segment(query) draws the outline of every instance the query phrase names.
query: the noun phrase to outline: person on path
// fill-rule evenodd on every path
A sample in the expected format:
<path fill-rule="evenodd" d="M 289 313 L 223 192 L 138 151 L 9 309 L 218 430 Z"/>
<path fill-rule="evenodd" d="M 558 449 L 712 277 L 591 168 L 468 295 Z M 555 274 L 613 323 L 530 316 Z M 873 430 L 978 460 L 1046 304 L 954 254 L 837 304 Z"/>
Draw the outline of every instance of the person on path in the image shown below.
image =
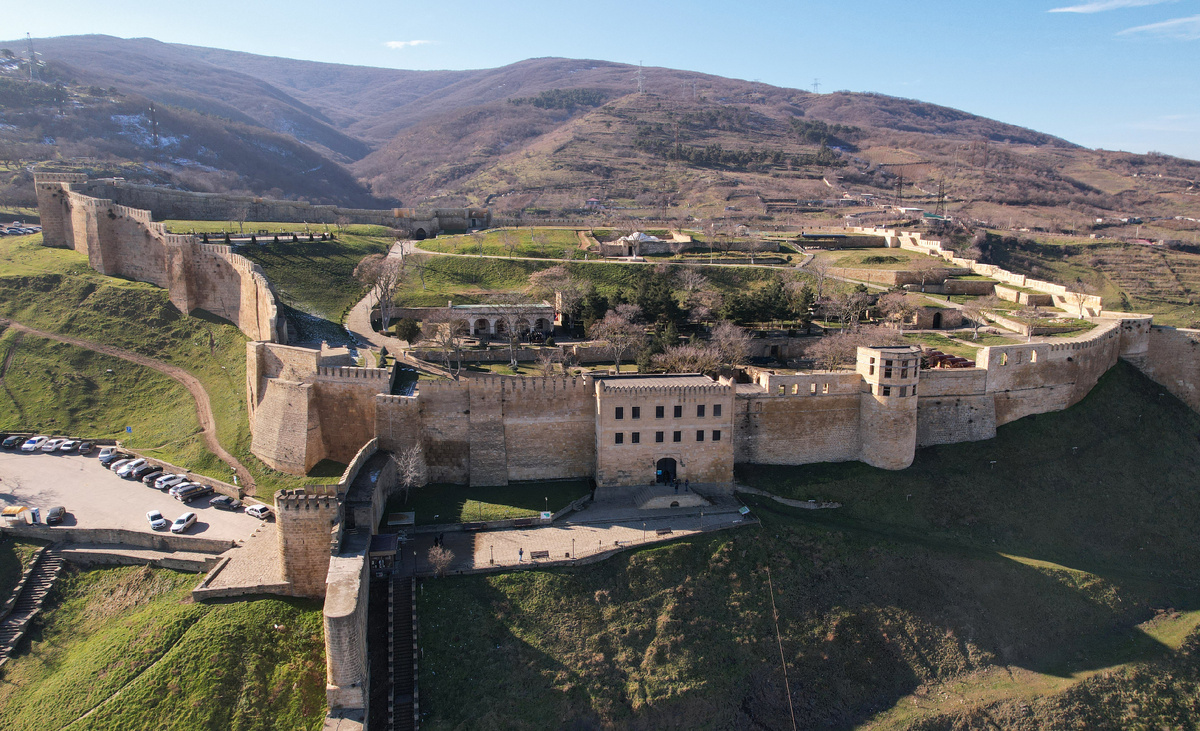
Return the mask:
<path fill-rule="evenodd" d="M 518 555 L 519 563 L 523 562 L 523 548 L 519 548 L 518 551 Z"/>
<path fill-rule="evenodd" d="M 679 484 L 677 480 L 673 480 L 673 485 L 675 494 L 679 494 Z"/>
<path fill-rule="evenodd" d="M 690 486 L 690 481 L 689 479 L 685 479 L 684 484 L 684 493 L 689 492 Z"/>

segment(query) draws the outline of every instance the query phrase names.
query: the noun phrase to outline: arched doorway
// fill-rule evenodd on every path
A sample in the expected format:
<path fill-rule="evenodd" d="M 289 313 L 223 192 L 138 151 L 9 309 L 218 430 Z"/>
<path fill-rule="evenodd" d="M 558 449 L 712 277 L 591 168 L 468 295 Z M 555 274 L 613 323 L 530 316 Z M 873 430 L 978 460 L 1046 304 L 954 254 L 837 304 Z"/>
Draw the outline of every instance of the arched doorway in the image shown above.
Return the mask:
<path fill-rule="evenodd" d="M 941 329 L 942 325 L 942 312 L 937 312 L 933 314 L 932 325 L 932 329 Z"/>
<path fill-rule="evenodd" d="M 671 458 L 662 458 L 657 461 L 656 466 L 656 484 L 669 484 L 676 478 L 677 472 L 677 464 L 675 459 Z"/>
<path fill-rule="evenodd" d="M 427 238 L 428 234 L 424 228 L 418 228 L 414 233 L 414 238 L 417 240 L 423 240 Z"/>
<path fill-rule="evenodd" d="M 475 323 L 474 334 L 477 336 L 485 336 L 490 334 L 490 323 L 485 319 L 480 318 Z"/>

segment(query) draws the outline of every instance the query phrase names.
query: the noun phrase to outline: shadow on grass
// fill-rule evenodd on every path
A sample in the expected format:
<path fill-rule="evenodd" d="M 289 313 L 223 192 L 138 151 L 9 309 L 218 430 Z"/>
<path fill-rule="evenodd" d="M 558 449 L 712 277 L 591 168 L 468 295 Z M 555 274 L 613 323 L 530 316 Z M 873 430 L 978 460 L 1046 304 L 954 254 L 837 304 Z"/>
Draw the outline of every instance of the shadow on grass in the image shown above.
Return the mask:
<path fill-rule="evenodd" d="M 497 520 L 537 516 L 544 510 L 555 512 L 565 507 L 575 500 L 590 493 L 590 483 L 586 480 L 513 482 L 506 486 L 490 487 L 475 487 L 445 484 L 432 484 L 416 489 L 407 501 L 396 495 L 390 498 L 385 509 L 385 514 L 392 512 L 414 512 L 417 525 Z"/>

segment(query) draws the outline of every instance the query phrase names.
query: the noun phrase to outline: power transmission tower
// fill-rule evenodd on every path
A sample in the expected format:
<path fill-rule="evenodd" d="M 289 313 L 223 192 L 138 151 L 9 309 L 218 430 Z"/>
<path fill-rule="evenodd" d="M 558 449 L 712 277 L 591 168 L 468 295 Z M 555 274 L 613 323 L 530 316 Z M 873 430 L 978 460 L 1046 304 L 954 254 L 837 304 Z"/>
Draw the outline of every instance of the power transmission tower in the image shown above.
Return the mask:
<path fill-rule="evenodd" d="M 902 208 L 903 200 L 903 193 L 904 177 L 902 174 L 898 174 L 896 187 L 897 193 L 897 206 Z"/>
<path fill-rule="evenodd" d="M 693 80 L 692 85 L 693 96 L 693 100 L 694 102 L 697 98 L 697 84 L 695 80 Z"/>
<path fill-rule="evenodd" d="M 35 78 L 36 55 L 41 55 L 34 52 L 31 34 L 27 32 L 27 39 L 28 59 L 30 79 L 32 82 Z"/>
<path fill-rule="evenodd" d="M 642 67 L 642 63 L 643 62 L 639 61 L 639 66 L 636 75 L 637 84 L 638 88 L 638 93 L 640 94 L 644 93 L 644 80 Z"/>
<path fill-rule="evenodd" d="M 945 215 L 945 183 L 944 178 L 939 180 L 938 197 L 935 211 L 935 215 L 941 216 Z"/>
<path fill-rule="evenodd" d="M 156 110 L 153 102 L 149 107 L 154 145 L 155 154 L 157 155 L 160 147 L 159 130 L 156 118 Z"/>
<path fill-rule="evenodd" d="M 815 94 L 819 93 L 819 89 L 821 85 L 819 78 L 815 78 L 812 85 L 813 89 L 813 93 Z"/>

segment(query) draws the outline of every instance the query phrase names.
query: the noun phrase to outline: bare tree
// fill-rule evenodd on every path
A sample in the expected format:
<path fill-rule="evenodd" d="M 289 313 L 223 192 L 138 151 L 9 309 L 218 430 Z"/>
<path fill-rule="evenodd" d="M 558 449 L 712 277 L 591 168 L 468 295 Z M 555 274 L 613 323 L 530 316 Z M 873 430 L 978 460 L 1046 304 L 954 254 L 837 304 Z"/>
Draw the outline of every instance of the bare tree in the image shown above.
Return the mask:
<path fill-rule="evenodd" d="M 338 232 L 344 232 L 351 222 L 349 218 L 345 216 L 339 216 L 335 218 L 335 227 Z"/>
<path fill-rule="evenodd" d="M 616 309 L 608 311 L 603 319 L 592 325 L 591 337 L 597 340 L 606 341 L 609 349 L 614 358 L 615 367 L 619 373 L 622 357 L 645 341 L 645 329 L 638 321 L 641 310 L 634 305 L 620 305 Z"/>
<path fill-rule="evenodd" d="M 939 280 L 944 279 L 945 267 L 939 262 L 928 259 L 922 259 L 917 264 L 913 271 L 919 277 L 921 284 L 921 291 L 924 292 L 927 283 Z"/>
<path fill-rule="evenodd" d="M 805 349 L 805 355 L 813 360 L 819 369 L 831 371 L 853 366 L 856 360 L 858 347 L 897 344 L 903 342 L 902 336 L 894 330 L 880 327 L 865 327 L 853 332 L 840 332 L 822 337 Z"/>
<path fill-rule="evenodd" d="M 415 274 L 419 277 L 423 291 L 427 288 L 426 281 L 426 273 L 431 257 L 423 254 L 408 253 L 403 255 L 401 259 L 401 270 L 406 280 L 411 274 Z"/>
<path fill-rule="evenodd" d="M 441 546 L 436 545 L 430 547 L 427 553 L 427 559 L 435 571 L 438 576 L 444 576 L 446 571 L 452 563 L 454 558 L 454 554 L 451 550 Z"/>
<path fill-rule="evenodd" d="M 412 491 L 426 483 L 426 466 L 422 446 L 418 443 L 408 449 L 402 451 L 392 457 L 397 471 L 397 484 L 403 500 L 406 504 Z"/>
<path fill-rule="evenodd" d="M 386 331 L 396 310 L 395 296 L 404 279 L 402 262 L 389 257 L 382 257 L 363 262 L 357 269 L 362 280 L 371 287 L 371 292 L 378 305 L 380 314 L 380 331 Z"/>
<path fill-rule="evenodd" d="M 495 294 L 488 297 L 487 302 L 494 308 L 493 313 L 496 317 L 498 325 L 503 327 L 508 340 L 510 359 L 510 367 L 515 369 L 518 365 L 516 350 L 522 336 L 530 330 L 532 319 L 535 313 L 534 304 L 525 294 L 517 292 L 505 292 Z"/>
<path fill-rule="evenodd" d="M 573 318 L 574 312 L 586 294 L 585 286 L 568 272 L 565 266 L 560 264 L 534 273 L 529 277 L 530 291 L 534 296 L 543 298 L 554 302 L 562 317 L 564 326 Z"/>
<path fill-rule="evenodd" d="M 961 310 L 963 315 L 973 324 L 973 341 L 978 339 L 979 328 L 987 322 L 984 312 L 996 308 L 1002 301 L 993 294 L 968 300 L 964 303 Z"/>
<path fill-rule="evenodd" d="M 827 260 L 820 258 L 814 258 L 803 268 L 814 276 L 815 294 L 818 302 L 822 299 L 824 292 L 824 287 L 829 274 L 830 265 Z"/>
<path fill-rule="evenodd" d="M 712 335 L 712 343 L 715 348 L 721 363 L 733 365 L 745 362 L 749 354 L 751 337 L 746 330 L 728 321 L 722 321 L 714 329 Z"/>
<path fill-rule="evenodd" d="M 854 330 L 861 317 L 871 303 L 871 296 L 864 292 L 851 291 L 847 292 L 837 292 L 831 299 L 829 305 L 842 324 L 844 330 Z"/>
<path fill-rule="evenodd" d="M 537 369 L 539 374 L 544 378 L 548 378 L 553 377 L 556 373 L 559 359 L 556 351 L 550 350 L 542 350 L 537 357 Z"/>
<path fill-rule="evenodd" d="M 450 372 L 452 377 L 457 379 L 462 367 L 462 348 L 469 331 L 466 321 L 450 307 L 436 309 L 423 322 L 424 337 L 434 342 L 435 346 L 441 349 L 446 370 Z M 455 357 L 456 366 L 451 366 L 451 356 Z"/>
<path fill-rule="evenodd" d="M 514 256 L 516 250 L 520 243 L 520 237 L 518 232 L 514 229 L 506 228 L 499 231 L 499 236 L 500 242 L 503 248 L 510 258 Z"/>
<path fill-rule="evenodd" d="M 698 267 L 690 266 L 681 266 L 676 272 L 676 279 L 679 287 L 684 291 L 689 294 L 705 288 L 709 281 L 708 278 L 703 275 Z"/>
<path fill-rule="evenodd" d="M 684 344 L 667 347 L 663 353 L 654 355 L 652 360 L 654 365 L 668 372 L 677 373 L 703 373 L 715 371 L 720 365 L 722 359 L 716 347 L 712 345 L 703 345 Z"/>
<path fill-rule="evenodd" d="M 231 218 L 239 224 L 239 234 L 244 233 L 244 225 L 249 215 L 249 208 L 245 205 L 239 205 L 231 211 Z"/>
<path fill-rule="evenodd" d="M 879 309 L 892 324 L 899 329 L 915 314 L 922 308 L 915 298 L 904 292 L 897 291 L 886 294 L 879 299 L 878 304 Z"/>

